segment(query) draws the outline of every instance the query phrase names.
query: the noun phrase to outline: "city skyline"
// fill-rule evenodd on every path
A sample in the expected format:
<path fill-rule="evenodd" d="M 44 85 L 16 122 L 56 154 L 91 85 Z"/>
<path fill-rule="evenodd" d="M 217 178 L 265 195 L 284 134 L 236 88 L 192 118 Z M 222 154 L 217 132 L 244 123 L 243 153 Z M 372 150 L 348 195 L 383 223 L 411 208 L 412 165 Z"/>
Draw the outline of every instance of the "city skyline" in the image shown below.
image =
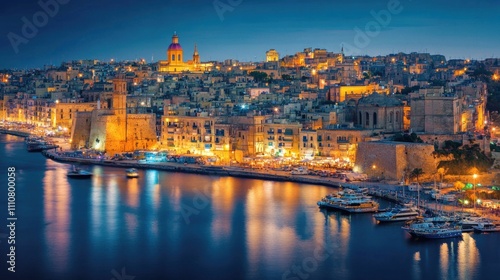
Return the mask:
<path fill-rule="evenodd" d="M 445 55 L 447 59 L 483 59 L 496 56 L 495 46 L 500 44 L 500 38 L 493 36 L 496 20 L 495 13 L 500 4 L 492 0 L 485 0 L 474 3 L 458 0 L 452 6 L 444 1 L 420 1 L 402 0 L 366 1 L 362 0 L 349 3 L 320 0 L 306 5 L 296 0 L 274 2 L 235 0 L 195 1 L 162 1 L 152 0 L 138 6 L 130 1 L 123 1 L 118 5 L 110 1 L 42 0 L 6 4 L 1 17 L 4 28 L 0 68 L 38 68 L 44 65 L 57 65 L 64 61 L 87 59 L 97 59 L 103 61 L 145 59 L 149 62 L 165 59 L 171 36 L 175 32 L 179 35 L 184 51 L 190 55 L 197 43 L 202 61 L 233 59 L 244 61 L 263 61 L 267 50 L 276 48 L 281 57 L 294 54 L 306 48 L 322 48 L 339 53 L 343 44 L 346 55 L 384 55 L 401 52 L 422 52 Z M 35 25 L 36 32 L 26 27 L 30 23 Z"/>

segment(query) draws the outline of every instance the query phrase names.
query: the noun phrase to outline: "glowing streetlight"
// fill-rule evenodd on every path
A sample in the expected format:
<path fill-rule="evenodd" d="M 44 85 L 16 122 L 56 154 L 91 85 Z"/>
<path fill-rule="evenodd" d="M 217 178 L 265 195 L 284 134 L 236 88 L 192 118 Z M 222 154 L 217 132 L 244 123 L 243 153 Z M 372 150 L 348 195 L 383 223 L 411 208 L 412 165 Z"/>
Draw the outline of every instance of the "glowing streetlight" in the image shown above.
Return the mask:
<path fill-rule="evenodd" d="M 474 173 L 473 176 L 473 180 L 474 178 L 473 182 L 474 198 L 473 205 L 474 211 L 476 207 L 476 182 L 477 174 Z"/>

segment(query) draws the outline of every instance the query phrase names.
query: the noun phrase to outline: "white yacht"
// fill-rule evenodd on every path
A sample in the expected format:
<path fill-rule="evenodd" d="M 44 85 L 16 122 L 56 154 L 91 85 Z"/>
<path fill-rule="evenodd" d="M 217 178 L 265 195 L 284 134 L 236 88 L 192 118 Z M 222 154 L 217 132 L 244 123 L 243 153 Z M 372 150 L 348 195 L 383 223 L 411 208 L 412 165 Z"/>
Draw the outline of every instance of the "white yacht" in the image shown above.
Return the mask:
<path fill-rule="evenodd" d="M 395 222 L 412 220 L 417 218 L 420 214 L 417 208 L 411 205 L 402 205 L 404 206 L 399 206 L 391 209 L 390 211 L 377 214 L 374 215 L 374 218 L 379 222 Z"/>
<path fill-rule="evenodd" d="M 318 206 L 337 210 L 341 210 L 353 213 L 365 213 L 374 212 L 378 211 L 379 205 L 377 202 L 373 201 L 370 197 L 360 193 L 357 193 L 351 190 L 344 190 L 346 191 L 341 191 L 336 195 L 329 195 L 325 197 L 321 200 L 317 202 Z"/>

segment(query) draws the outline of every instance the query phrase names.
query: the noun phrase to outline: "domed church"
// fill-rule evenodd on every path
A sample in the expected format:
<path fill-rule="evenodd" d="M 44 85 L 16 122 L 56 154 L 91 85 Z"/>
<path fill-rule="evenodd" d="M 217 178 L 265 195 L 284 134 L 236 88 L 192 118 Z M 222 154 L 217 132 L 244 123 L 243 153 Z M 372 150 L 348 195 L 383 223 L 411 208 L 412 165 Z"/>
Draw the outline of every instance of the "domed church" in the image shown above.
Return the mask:
<path fill-rule="evenodd" d="M 198 72 L 207 70 L 212 64 L 204 64 L 200 63 L 200 59 L 196 44 L 194 47 L 194 52 L 191 60 L 184 62 L 183 57 L 183 50 L 179 42 L 178 36 L 174 33 L 172 37 L 172 42 L 169 46 L 167 50 L 167 60 L 163 60 L 159 61 L 158 68 L 160 72 L 172 73 L 191 72 Z"/>

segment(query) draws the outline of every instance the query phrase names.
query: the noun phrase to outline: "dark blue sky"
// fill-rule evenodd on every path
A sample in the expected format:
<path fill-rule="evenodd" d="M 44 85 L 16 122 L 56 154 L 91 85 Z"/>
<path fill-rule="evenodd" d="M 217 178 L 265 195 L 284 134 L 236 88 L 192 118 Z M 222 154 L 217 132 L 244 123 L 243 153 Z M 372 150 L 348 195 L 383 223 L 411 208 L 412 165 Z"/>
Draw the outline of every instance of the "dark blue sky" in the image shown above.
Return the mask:
<path fill-rule="evenodd" d="M 215 0 L 230 6 L 232 10 L 219 15 L 214 7 L 214 0 L 145 0 L 141 1 L 121 0 L 61 0 L 69 3 L 59 5 L 59 10 L 53 17 L 49 16 L 46 24 L 40 27 L 34 36 L 18 44 L 16 53 L 9 39 L 9 35 L 23 37 L 23 16 L 33 23 L 33 16 L 42 10 L 37 1 L 48 2 L 57 0 L 18 0 L 4 3 L 0 12 L 2 30 L 0 56 L 0 68 L 30 68 L 52 63 L 58 65 L 62 61 L 93 58 L 106 61 L 112 58 L 119 60 L 127 59 L 132 60 L 143 58 L 156 61 L 166 57 L 165 53 L 174 31 L 178 34 L 187 59 L 192 55 L 194 43 L 197 43 L 202 61 L 234 58 L 243 61 L 263 61 L 266 49 L 275 48 L 283 55 L 296 53 L 307 47 L 325 48 L 329 51 L 339 51 L 343 43 L 347 54 L 383 55 L 395 52 L 426 52 L 443 54 L 450 58 L 466 58 L 481 59 L 500 56 L 500 0 L 400 0 L 401 12 L 392 14 L 387 26 L 382 26 L 379 33 L 375 35 L 377 26 L 372 25 L 372 34 L 363 41 L 357 33 L 357 29 L 364 31 L 367 24 L 374 20 L 372 13 L 387 10 L 387 4 L 394 0 L 317 0 L 308 2 L 295 0 Z M 38 19 L 43 24 L 43 16 Z"/>

